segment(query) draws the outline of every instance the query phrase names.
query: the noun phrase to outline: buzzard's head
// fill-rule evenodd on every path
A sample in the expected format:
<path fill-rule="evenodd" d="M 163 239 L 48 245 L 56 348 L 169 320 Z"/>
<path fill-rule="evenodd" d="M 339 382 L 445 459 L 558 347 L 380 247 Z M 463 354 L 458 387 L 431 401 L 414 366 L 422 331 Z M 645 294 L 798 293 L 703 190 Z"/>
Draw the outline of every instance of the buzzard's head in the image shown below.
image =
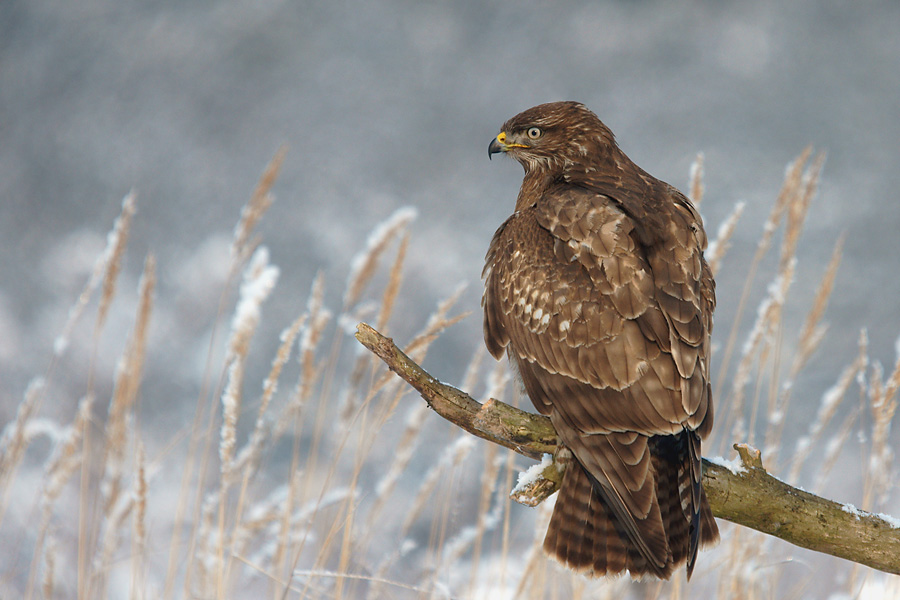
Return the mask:
<path fill-rule="evenodd" d="M 616 148 L 613 134 L 596 115 L 580 103 L 567 101 L 544 104 L 533 107 L 513 117 L 504 124 L 501 131 L 489 144 L 489 156 L 501 152 L 507 153 L 521 163 L 527 172 L 538 170 L 563 173 L 570 170 L 584 170 L 592 163 Z"/>

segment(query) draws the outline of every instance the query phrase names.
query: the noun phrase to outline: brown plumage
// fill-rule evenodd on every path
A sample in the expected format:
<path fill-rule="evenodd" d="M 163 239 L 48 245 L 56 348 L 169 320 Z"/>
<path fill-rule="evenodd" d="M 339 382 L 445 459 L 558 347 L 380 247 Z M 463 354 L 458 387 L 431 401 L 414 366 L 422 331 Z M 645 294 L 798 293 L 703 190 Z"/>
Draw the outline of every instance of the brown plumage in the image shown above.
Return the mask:
<path fill-rule="evenodd" d="M 571 101 L 536 106 L 510 119 L 490 145 L 488 153 L 506 152 L 521 163 L 526 171 L 513 215 L 500 226 L 491 243 L 484 272 L 484 331 L 487 347 L 498 360 L 506 351 L 536 409 L 550 417 L 563 443 L 576 457 L 564 477 L 544 543 L 545 550 L 570 567 L 597 577 L 627 570 L 634 576 L 670 577 L 675 568 L 685 563 L 690 578 L 699 546 L 717 541 L 718 531 L 701 485 L 701 443 L 714 423 L 709 376 L 710 335 L 715 301 L 713 277 L 703 255 L 707 241 L 699 214 L 684 194 L 640 169 L 616 145 L 613 134 L 588 108 Z"/>

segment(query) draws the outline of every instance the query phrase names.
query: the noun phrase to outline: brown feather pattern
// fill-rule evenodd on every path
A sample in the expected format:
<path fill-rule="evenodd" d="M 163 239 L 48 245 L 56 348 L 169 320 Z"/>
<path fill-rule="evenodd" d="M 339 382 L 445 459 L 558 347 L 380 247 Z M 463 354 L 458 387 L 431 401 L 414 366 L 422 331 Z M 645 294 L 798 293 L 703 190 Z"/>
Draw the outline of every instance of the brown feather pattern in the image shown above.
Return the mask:
<path fill-rule="evenodd" d="M 594 114 L 578 103 L 565 102 L 536 106 L 508 121 L 490 150 L 507 152 L 525 167 L 525 175 L 513 215 L 499 227 L 488 250 L 484 272 L 484 330 L 487 347 L 497 359 L 507 352 L 537 410 L 551 418 L 564 445 L 576 458 L 562 482 L 544 545 L 546 551 L 571 567 L 595 576 L 629 571 L 633 577 L 652 576 L 666 578 L 683 563 L 691 574 L 699 546 L 716 541 L 719 534 L 701 486 L 701 441 L 712 428 L 713 415 L 709 381 L 709 344 L 715 300 L 714 283 L 703 253 L 707 243 L 700 216 L 684 195 L 638 168 L 617 146 L 612 133 Z"/>

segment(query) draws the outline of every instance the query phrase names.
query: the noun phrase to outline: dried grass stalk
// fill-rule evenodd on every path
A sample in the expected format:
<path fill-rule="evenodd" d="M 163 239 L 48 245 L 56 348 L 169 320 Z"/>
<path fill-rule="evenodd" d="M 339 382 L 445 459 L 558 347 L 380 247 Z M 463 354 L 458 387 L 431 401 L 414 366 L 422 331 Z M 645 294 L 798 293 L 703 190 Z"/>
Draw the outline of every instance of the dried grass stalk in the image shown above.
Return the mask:
<path fill-rule="evenodd" d="M 770 449 L 774 452 L 775 441 L 782 439 L 785 417 L 792 395 L 796 378 L 811 357 L 825 333 L 826 327 L 821 322 L 831 294 L 841 256 L 843 241 L 842 236 L 836 244 L 824 276 L 818 287 L 812 306 L 801 330 L 789 373 L 777 396 L 777 401 L 770 404 L 770 412 L 780 418 L 772 422 L 772 429 L 767 433 Z M 826 412 L 818 416 L 830 418 L 833 413 Z M 798 465 L 795 456 L 794 465 Z M 773 400 L 777 395 L 773 394 Z"/>
<path fill-rule="evenodd" d="M 368 237 L 366 248 L 354 257 L 345 291 L 343 306 L 343 312 L 348 312 L 353 305 L 357 302 L 363 290 L 374 274 L 381 255 L 393 239 L 403 231 L 417 216 L 417 210 L 411 207 L 404 207 L 394 212 L 391 216 L 376 227 Z"/>
<path fill-rule="evenodd" d="M 265 169 L 247 204 L 243 207 L 240 219 L 235 227 L 231 250 L 232 258 L 232 269 L 236 269 L 250 253 L 256 244 L 250 242 L 252 233 L 261 218 L 274 202 L 270 191 L 276 179 L 287 152 L 287 147 L 282 145 Z"/>
<path fill-rule="evenodd" d="M 367 518 L 369 531 L 374 533 L 376 529 L 378 520 L 384 507 L 392 496 L 401 475 L 405 472 L 415 455 L 415 450 L 422 438 L 422 430 L 428 415 L 427 405 L 419 404 L 412 407 L 407 415 L 406 424 L 393 453 L 393 460 L 383 476 L 379 480 L 375 487 L 376 498 Z M 364 537 L 363 546 L 365 546 L 370 536 Z"/>
<path fill-rule="evenodd" d="M 472 437 L 461 433 L 454 441 L 445 447 L 438 462 L 426 473 L 412 502 L 401 527 L 399 538 L 403 539 L 407 537 L 409 530 L 425 509 L 436 487 L 446 472 L 458 466 L 474 447 Z"/>
<path fill-rule="evenodd" d="M 113 229 L 108 236 L 107 247 L 109 254 L 106 264 L 97 314 L 96 327 L 97 331 L 101 330 L 105 322 L 108 310 L 115 295 L 116 284 L 121 267 L 132 220 L 136 207 L 136 194 L 132 191 L 123 199 L 122 212 L 116 221 Z"/>
<path fill-rule="evenodd" d="M 54 566 L 46 564 L 46 557 L 51 554 L 49 547 L 44 550 L 44 545 L 50 543 L 51 535 L 51 522 L 54 508 L 66 484 L 83 463 L 81 447 L 90 418 L 93 405 L 93 397 L 89 396 L 79 401 L 79 408 L 73 421 L 62 433 L 46 465 L 42 491 L 39 502 L 41 518 L 36 539 L 26 597 L 32 597 L 38 566 L 37 559 L 43 554 L 45 558 L 45 567 L 44 586 L 46 586 L 49 577 L 52 585 L 52 573 L 48 575 L 46 569 L 52 570 Z M 54 547 L 52 554 L 56 554 Z"/>
<path fill-rule="evenodd" d="M 298 357 L 301 369 L 301 376 L 297 386 L 294 402 L 302 405 L 311 395 L 321 367 L 316 362 L 316 352 L 323 337 L 326 326 L 330 323 L 332 315 L 330 311 L 324 307 L 324 276 L 319 272 L 313 283 L 307 305 L 307 312 L 309 316 L 308 326 L 304 329 L 299 342 L 300 346 Z"/>
<path fill-rule="evenodd" d="M 826 445 L 820 467 L 815 480 L 814 489 L 819 490 L 823 489 L 854 428 L 854 425 L 859 417 L 859 412 L 855 410 L 848 413 L 837 432 L 831 437 Z"/>
<path fill-rule="evenodd" d="M 277 383 L 284 366 L 290 358 L 291 349 L 306 321 L 308 315 L 304 314 L 296 319 L 290 326 L 281 333 L 280 338 L 281 344 L 278 349 L 270 371 L 266 378 L 263 387 L 263 393 L 257 417 L 257 422 L 261 421 L 277 389 Z"/>
<path fill-rule="evenodd" d="M 774 347 L 775 356 L 768 407 L 768 423 L 765 449 L 770 463 L 775 466 L 786 414 L 791 397 L 790 393 L 792 377 L 783 388 L 784 393 L 779 394 L 777 390 L 780 343 L 783 309 L 790 286 L 793 282 L 797 259 L 796 250 L 809 208 L 816 191 L 822 166 L 824 162 L 824 154 L 820 153 L 802 174 L 787 202 L 786 223 L 779 261 L 779 277 L 781 285 L 776 301 L 771 303 L 770 308 L 772 312 L 767 317 L 765 322 L 767 329 L 763 352 L 767 352 Z M 801 340 L 800 345 L 812 346 L 811 339 Z M 801 352 L 798 356 L 801 363 L 806 361 Z M 817 302 L 825 304 L 827 296 Z M 819 291 L 828 291 L 827 286 Z"/>
<path fill-rule="evenodd" d="M 67 348 L 72 333 L 97 287 L 103 282 L 103 292 L 95 328 L 95 332 L 99 332 L 104 322 L 115 291 L 115 282 L 121 267 L 121 262 L 126 245 L 132 218 L 136 210 L 136 193 L 132 191 L 122 200 L 122 209 L 107 237 L 107 244 L 105 249 L 97 259 L 87 282 L 76 302 L 71 308 L 61 334 L 54 340 L 54 352 L 56 356 L 61 356 Z"/>
<path fill-rule="evenodd" d="M 780 258 L 781 269 L 796 256 L 796 249 L 811 202 L 817 190 L 821 172 L 825 159 L 825 153 L 819 153 L 813 160 L 809 167 L 803 171 L 799 181 L 793 180 L 791 184 L 791 191 L 787 205 L 787 216 L 785 234 L 782 243 Z"/>
<path fill-rule="evenodd" d="M 743 315 L 755 278 L 755 274 L 762 259 L 769 251 L 773 237 L 776 232 L 790 201 L 796 194 L 802 182 L 804 168 L 812 152 L 812 147 L 808 146 L 795 161 L 788 165 L 782 187 L 765 223 L 755 253 L 748 270 L 745 282 L 738 304 L 733 324 L 725 345 L 720 365 L 714 397 L 723 398 L 722 388 L 726 381 L 732 355 L 736 347 L 737 337 Z M 739 406 L 731 412 L 730 420 L 735 420 L 739 415 L 739 410 L 743 407 Z"/>
<path fill-rule="evenodd" d="M 272 564 L 276 572 L 282 572 L 292 565 L 286 565 L 288 545 L 295 530 L 292 518 L 296 508 L 296 501 L 301 495 L 300 487 L 304 479 L 302 472 L 292 468 L 288 476 L 286 499 L 280 503 L 278 525 L 278 530 L 274 538 L 276 542 L 272 555 Z M 280 589 L 288 589 L 287 584 L 283 584 Z"/>
<path fill-rule="evenodd" d="M 743 415 L 745 398 L 744 389 L 750 379 L 754 359 L 758 359 L 759 379 L 769 356 L 775 353 L 773 368 L 777 370 L 783 308 L 796 270 L 796 250 L 803 224 L 816 189 L 824 155 L 820 154 L 808 169 L 804 169 L 812 148 L 807 148 L 796 161 L 789 166 L 781 192 L 765 226 L 738 309 L 738 313 L 725 350 L 725 357 L 720 375 L 720 381 L 730 357 L 736 336 L 737 326 L 755 269 L 769 247 L 777 225 L 783 214 L 788 214 L 780 255 L 778 273 L 768 288 L 768 294 L 759 306 L 755 323 L 743 347 L 727 404 L 731 409 L 730 420 L 733 439 L 748 439 L 752 442 L 755 428 L 756 412 L 761 402 L 755 402 L 749 430 L 745 430 Z M 780 397 L 775 387 L 778 377 L 776 371 L 770 378 L 773 386 L 768 405 L 768 426 L 766 430 L 766 451 L 773 464 L 777 457 L 778 434 L 782 426 L 789 396 Z"/>
<path fill-rule="evenodd" d="M 40 399 L 45 394 L 46 384 L 43 378 L 38 377 L 31 380 L 26 389 L 23 400 L 18 406 L 15 420 L 4 427 L 0 441 L 0 490 L 2 490 L 2 499 L 0 499 L 0 523 L 2 523 L 8 504 L 9 496 L 12 490 L 12 482 L 23 457 L 29 440 L 27 430 L 28 425 L 35 413 Z"/>
<path fill-rule="evenodd" d="M 383 294 L 381 304 L 381 308 L 378 315 L 377 322 L 380 328 L 385 328 L 393 310 L 398 292 L 403 279 L 403 270 L 404 262 L 410 239 L 409 231 L 405 231 L 399 245 L 396 258 L 392 266 L 387 285 Z"/>
<path fill-rule="evenodd" d="M 826 427 L 836 413 L 849 387 L 856 377 L 862 364 L 861 358 L 857 358 L 854 362 L 843 370 L 837 382 L 823 395 L 816 418 L 810 426 L 807 435 L 797 441 L 793 455 L 789 476 L 789 481 L 797 481 L 801 470 L 812 450 L 819 441 Z"/>
<path fill-rule="evenodd" d="M 104 500 L 104 515 L 107 519 L 112 516 L 113 507 L 117 504 L 120 492 L 124 457 L 128 444 L 128 417 L 132 410 L 137 398 L 143 373 L 150 319 L 153 303 L 153 295 L 156 283 L 156 264 L 153 255 L 149 255 L 145 261 L 144 271 L 139 284 L 139 304 L 134 329 L 117 368 L 115 386 L 110 404 L 105 431 L 106 441 L 103 462 L 104 475 L 101 490 Z"/>
<path fill-rule="evenodd" d="M 689 185 L 689 192 L 690 198 L 695 207 L 699 207 L 703 200 L 704 192 L 704 186 L 703 182 L 704 174 L 704 155 L 701 151 L 697 155 L 690 168 Z"/>
<path fill-rule="evenodd" d="M 887 381 L 883 380 L 881 364 L 874 364 L 869 374 L 870 406 L 872 421 L 871 448 L 867 468 L 863 499 L 863 509 L 869 510 L 883 503 L 891 486 L 894 453 L 888 439 L 892 420 L 898 406 L 897 393 L 900 383 L 900 359 L 899 357 Z"/>
<path fill-rule="evenodd" d="M 408 231 L 403 230 L 401 241 L 399 245 L 396 257 L 391 267 L 387 284 L 383 293 L 380 307 L 376 318 L 381 327 L 385 328 L 392 313 L 402 280 L 403 268 L 410 238 Z M 340 420 L 341 427 L 346 427 L 354 417 L 360 405 L 359 398 L 365 398 L 365 394 L 361 393 L 359 388 L 363 383 L 365 374 L 371 372 L 370 366 L 372 362 L 370 355 L 360 354 L 351 372 L 350 380 L 352 384 L 347 387 L 341 403 Z M 345 324 L 350 325 L 354 324 L 347 312 L 341 314 L 341 321 Z M 378 258 L 366 268 L 370 271 L 369 277 L 373 274 Z M 341 337 L 337 337 L 332 356 L 336 354 Z M 363 307 L 357 307 L 356 314 L 364 313 Z"/>
<path fill-rule="evenodd" d="M 481 480 L 478 515 L 472 543 L 473 548 L 472 567 L 469 586 L 471 595 L 477 585 L 483 540 L 487 531 L 494 528 L 502 513 L 508 506 L 506 495 L 498 495 L 494 510 L 490 509 L 491 500 L 497 490 L 499 472 L 508 457 L 499 455 L 499 447 L 489 443 L 484 449 L 484 464 Z M 485 398 L 503 398 L 510 377 L 509 370 L 501 361 L 489 372 Z M 475 370 L 472 365 L 478 365 L 485 352 L 483 346 L 479 346 L 479 350 L 471 361 L 469 370 L 472 374 L 463 379 L 467 389 L 472 389 Z"/>
<path fill-rule="evenodd" d="M 134 507 L 134 497 L 127 494 L 116 497 L 117 501 L 112 507 L 105 511 L 102 526 L 102 533 L 98 550 L 91 566 L 88 582 L 86 597 L 96 597 L 96 590 L 105 590 L 108 583 L 108 577 L 114 562 L 114 555 L 119 545 L 121 533 L 125 528 L 125 524 Z"/>
<path fill-rule="evenodd" d="M 466 285 L 461 285 L 447 298 L 439 303 L 435 311 L 430 317 L 423 331 L 415 336 L 404 349 L 409 356 L 420 362 L 424 360 L 431 343 L 445 330 L 469 315 L 471 312 L 465 312 L 453 317 L 446 316 L 458 301 L 465 289 Z"/>
<path fill-rule="evenodd" d="M 799 335 L 798 349 L 792 364 L 790 377 L 792 381 L 805 365 L 824 336 L 825 328 L 821 323 L 829 300 L 831 296 L 839 265 L 841 260 L 845 235 L 841 235 L 835 245 L 825 273 L 816 291 L 813 304 Z"/>
<path fill-rule="evenodd" d="M 215 526 L 219 494 L 209 494 L 202 502 L 194 539 L 196 544 L 192 549 L 191 560 L 184 584 L 186 597 L 211 598 L 218 597 L 217 590 L 217 574 L 221 569 L 220 556 L 216 550 L 224 545 L 224 541 L 220 539 L 219 532 Z"/>
<path fill-rule="evenodd" d="M 314 278 L 307 304 L 305 324 L 300 333 L 297 359 L 300 367 L 300 372 L 296 383 L 288 401 L 275 421 L 273 437 L 278 440 L 289 428 L 299 426 L 296 420 L 314 392 L 316 384 L 321 374 L 321 367 L 315 358 L 326 327 L 331 321 L 331 313 L 324 305 L 324 278 L 321 272 Z"/>
<path fill-rule="evenodd" d="M 716 238 L 709 243 L 707 250 L 705 254 L 711 270 L 714 275 L 718 272 L 725 254 L 730 247 L 730 242 L 738 222 L 742 215 L 745 208 L 745 202 L 737 202 L 726 220 L 722 223 L 718 229 Z"/>
<path fill-rule="evenodd" d="M 249 482 L 249 478 L 258 470 L 258 462 L 266 443 L 273 441 L 271 427 L 265 418 L 265 414 L 277 389 L 278 379 L 284 366 L 290 358 L 291 350 L 297 338 L 307 319 L 307 314 L 299 316 L 280 336 L 281 343 L 277 351 L 270 370 L 263 384 L 263 391 L 254 428 L 247 443 L 237 454 L 234 464 L 234 468 L 244 472 L 242 492 Z"/>
<path fill-rule="evenodd" d="M 232 319 L 231 330 L 228 343 L 228 356 L 226 360 L 233 360 L 237 357 L 246 357 L 249 351 L 249 342 L 255 332 L 261 317 L 261 307 L 277 283 L 279 272 L 278 267 L 269 264 L 268 248 L 259 247 L 254 254 L 245 272 L 240 291 L 240 299 Z"/>
<path fill-rule="evenodd" d="M 233 458 L 236 441 L 236 428 L 239 415 L 242 395 L 242 387 L 244 376 L 244 366 L 241 360 L 233 360 L 228 369 L 228 376 L 226 386 L 222 396 L 223 413 L 219 448 L 220 468 L 222 479 L 223 493 L 233 479 Z"/>
<path fill-rule="evenodd" d="M 135 477 L 133 494 L 135 507 L 132 513 L 132 552 L 131 556 L 132 566 L 132 598 L 139 598 L 144 597 L 144 569 L 146 565 L 147 538 L 146 515 L 148 492 L 146 474 L 146 462 L 143 444 L 138 441 L 135 457 Z"/>
<path fill-rule="evenodd" d="M 255 253 L 245 272 L 240 291 L 240 298 L 233 318 L 228 344 L 228 380 L 222 397 L 223 413 L 223 422 L 221 430 L 219 450 L 223 480 L 230 480 L 232 476 L 232 462 L 234 455 L 236 425 L 240 409 L 245 363 L 249 350 L 249 344 L 258 326 L 261 315 L 261 307 L 277 283 L 279 272 L 278 268 L 268 264 L 268 250 L 261 246 Z"/>
<path fill-rule="evenodd" d="M 464 290 L 461 286 L 451 297 L 439 304 L 437 310 L 431 316 L 423 332 L 413 338 L 406 350 L 410 356 L 414 356 L 417 361 L 423 361 L 431 344 L 435 341 L 444 330 L 454 325 L 467 316 L 468 312 L 448 318 L 447 314 Z M 395 411 L 402 397 L 406 392 L 406 388 L 395 384 L 395 390 L 391 400 L 385 404 L 377 422 L 379 427 L 385 423 Z M 384 386 L 387 395 L 391 380 L 384 377 L 374 384 L 370 393 L 370 397 Z"/>
<path fill-rule="evenodd" d="M 83 457 L 81 453 L 82 442 L 90 422 L 94 401 L 93 397 L 88 396 L 79 401 L 79 407 L 73 422 L 65 430 L 47 464 L 40 503 L 45 523 L 49 524 L 52 510 L 58 499 L 65 485 L 82 463 Z"/>
<path fill-rule="evenodd" d="M 442 331 L 458 322 L 470 313 L 464 313 L 454 317 L 447 317 L 448 313 L 461 296 L 465 286 L 461 286 L 446 299 L 438 303 L 436 309 L 430 316 L 425 328 L 410 341 L 403 351 L 420 363 L 424 359 L 430 346 L 438 337 Z M 388 385 L 395 386 L 387 389 L 396 389 L 402 393 L 402 388 L 396 384 L 394 379 L 389 373 L 385 373 L 374 382 L 368 393 L 367 402 Z M 386 405 L 382 420 L 390 416 L 398 403 L 401 394 L 395 393 L 392 401 Z"/>
<path fill-rule="evenodd" d="M 253 256 L 245 272 L 240 291 L 240 297 L 232 322 L 228 345 L 228 380 L 222 396 L 223 418 L 220 435 L 219 454 L 221 475 L 218 506 L 218 537 L 219 543 L 216 561 L 216 579 L 218 594 L 222 593 L 226 575 L 225 548 L 227 542 L 225 527 L 228 489 L 236 476 L 234 460 L 236 441 L 236 428 L 241 406 L 243 382 L 250 342 L 258 326 L 261 314 L 261 307 L 277 283 L 279 272 L 278 268 L 268 264 L 268 250 L 264 247 L 259 247 Z"/>
<path fill-rule="evenodd" d="M 50 599 L 54 597 L 57 544 L 55 537 L 48 533 L 44 547 L 44 572 L 42 580 L 41 589 L 44 599 Z M 29 589 L 28 595 L 30 598 L 31 592 Z"/>

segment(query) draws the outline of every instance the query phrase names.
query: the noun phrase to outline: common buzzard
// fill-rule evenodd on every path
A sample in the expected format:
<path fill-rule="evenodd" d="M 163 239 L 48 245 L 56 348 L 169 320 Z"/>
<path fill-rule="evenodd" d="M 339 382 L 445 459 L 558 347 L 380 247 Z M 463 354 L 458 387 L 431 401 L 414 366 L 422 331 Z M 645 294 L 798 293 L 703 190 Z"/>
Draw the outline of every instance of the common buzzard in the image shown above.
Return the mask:
<path fill-rule="evenodd" d="M 690 579 L 699 546 L 717 541 L 718 531 L 701 484 L 701 442 L 712 430 L 713 410 L 709 378 L 710 334 L 715 303 L 714 282 L 703 253 L 707 240 L 698 211 L 680 191 L 643 171 L 620 150 L 611 131 L 588 108 L 576 102 L 557 102 L 533 107 L 507 121 L 489 147 L 489 155 L 505 152 L 523 165 L 525 173 L 513 213 L 495 233 L 485 260 L 483 301 L 485 342 L 497 360 L 506 351 L 536 409 L 549 417 L 574 460 L 565 473 L 544 543 L 545 550 L 568 566 L 594 576 L 615 574 L 627 569 L 633 577 L 668 577 L 684 562 Z"/>

